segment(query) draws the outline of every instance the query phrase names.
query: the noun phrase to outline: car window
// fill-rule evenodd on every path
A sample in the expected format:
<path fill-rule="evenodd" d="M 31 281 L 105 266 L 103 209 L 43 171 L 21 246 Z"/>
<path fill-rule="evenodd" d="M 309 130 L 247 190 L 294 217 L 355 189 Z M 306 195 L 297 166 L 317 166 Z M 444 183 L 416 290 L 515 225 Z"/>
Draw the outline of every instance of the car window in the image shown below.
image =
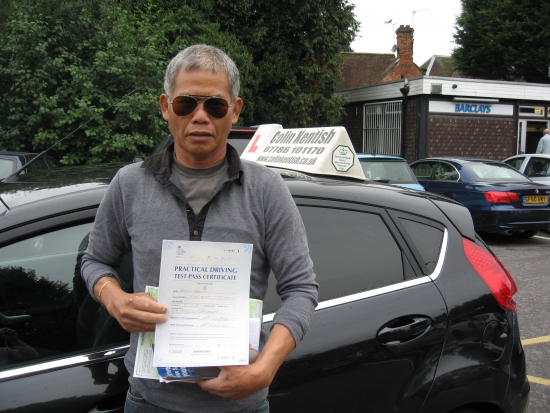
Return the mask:
<path fill-rule="evenodd" d="M 47 157 L 46 156 L 45 161 L 46 163 L 50 169 L 55 168 L 60 166 L 60 164 L 57 160 Z"/>
<path fill-rule="evenodd" d="M 7 177 L 13 173 L 16 169 L 16 165 L 15 161 L 7 159 L 0 159 L 0 179 L 6 178 Z"/>
<path fill-rule="evenodd" d="M 520 157 L 516 158 L 505 161 L 505 163 L 511 166 L 519 171 L 525 159 L 524 157 Z"/>
<path fill-rule="evenodd" d="M 504 163 L 480 162 L 470 162 L 464 165 L 474 176 L 479 181 L 511 180 L 512 181 L 528 181 L 530 180 L 515 169 Z"/>
<path fill-rule="evenodd" d="M 246 147 L 250 141 L 250 139 L 252 136 L 251 134 L 249 138 L 228 138 L 227 142 L 235 148 L 239 154 L 240 155 L 243 153 L 246 148 Z"/>
<path fill-rule="evenodd" d="M 366 178 L 373 180 L 382 181 L 394 184 L 416 184 L 417 181 L 408 164 L 404 161 L 372 161 L 368 159 L 360 159 L 360 163 Z"/>
<path fill-rule="evenodd" d="M 437 165 L 433 170 L 432 174 L 431 179 L 437 181 L 458 181 L 459 177 L 458 171 L 450 164 L 442 162 L 437 164 Z"/>
<path fill-rule="evenodd" d="M 404 281 L 406 272 L 413 271 L 382 218 L 377 214 L 340 209 L 300 206 L 299 209 L 306 229 L 311 258 L 314 264 L 314 269 L 319 285 L 319 301 L 324 301 L 377 288 L 383 287 Z M 277 311 L 280 302 L 272 287 L 264 302 L 265 313 Z"/>
<path fill-rule="evenodd" d="M 7 246 L 0 248 L 0 361 L 0 370 L 60 358 L 101 348 L 117 343 L 124 343 L 128 341 L 128 335 L 108 313 L 90 296 L 80 275 L 80 260 L 83 252 L 87 245 L 88 235 L 93 223 L 86 223 L 34 236 Z M 133 270 L 127 261 L 118 270 L 123 280 L 131 280 Z M 128 283 L 123 286 L 128 292 L 132 288 Z"/>
<path fill-rule="evenodd" d="M 537 157 L 532 157 L 527 165 L 525 170 L 525 174 L 529 177 L 545 177 L 550 176 L 550 159 Z"/>
<path fill-rule="evenodd" d="M 34 161 L 32 165 L 36 171 L 46 170 L 49 169 L 48 165 L 47 165 L 45 160 L 42 158 L 40 158 L 35 161 Z"/>
<path fill-rule="evenodd" d="M 415 246 L 421 258 L 423 263 L 427 269 L 429 274 L 433 271 L 437 263 L 443 239 L 443 230 L 430 225 L 413 220 L 400 217 L 400 222 Z"/>
<path fill-rule="evenodd" d="M 440 163 L 438 162 L 420 162 L 410 166 L 412 170 L 418 180 L 431 180 L 434 173 Z"/>

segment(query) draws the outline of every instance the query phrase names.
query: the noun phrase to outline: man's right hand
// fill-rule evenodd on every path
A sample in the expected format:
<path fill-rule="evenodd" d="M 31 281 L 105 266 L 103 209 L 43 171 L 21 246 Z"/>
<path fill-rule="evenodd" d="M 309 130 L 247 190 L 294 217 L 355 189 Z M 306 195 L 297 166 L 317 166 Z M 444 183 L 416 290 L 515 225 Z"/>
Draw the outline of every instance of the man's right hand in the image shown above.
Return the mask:
<path fill-rule="evenodd" d="M 148 293 L 143 292 L 130 294 L 123 291 L 114 277 L 103 277 L 94 285 L 94 295 L 97 298 L 101 289 L 101 303 L 126 331 L 131 332 L 151 332 L 155 331 L 156 324 L 165 322 L 168 318 L 166 314 L 167 308 L 153 299 Z M 107 284 L 104 284 L 108 281 L 114 281 Z"/>

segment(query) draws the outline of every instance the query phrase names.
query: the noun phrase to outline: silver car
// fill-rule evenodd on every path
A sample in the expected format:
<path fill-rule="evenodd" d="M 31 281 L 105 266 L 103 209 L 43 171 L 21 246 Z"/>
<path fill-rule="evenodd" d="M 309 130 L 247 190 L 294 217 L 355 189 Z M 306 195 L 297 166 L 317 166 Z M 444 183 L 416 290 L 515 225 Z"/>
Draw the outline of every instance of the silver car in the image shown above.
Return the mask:
<path fill-rule="evenodd" d="M 505 159 L 503 162 L 513 167 L 525 175 L 530 179 L 535 182 L 547 185 L 550 185 L 550 154 L 521 154 Z"/>

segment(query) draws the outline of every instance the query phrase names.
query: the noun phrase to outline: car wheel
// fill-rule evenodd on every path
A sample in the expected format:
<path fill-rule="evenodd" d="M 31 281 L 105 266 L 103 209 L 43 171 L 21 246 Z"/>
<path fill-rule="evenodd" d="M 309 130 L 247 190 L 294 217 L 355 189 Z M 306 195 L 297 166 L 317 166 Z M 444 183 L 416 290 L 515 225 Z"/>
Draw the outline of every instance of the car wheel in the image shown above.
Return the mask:
<path fill-rule="evenodd" d="M 479 411 L 473 408 L 465 406 L 466 407 L 461 407 L 452 411 L 452 412 L 449 413 L 480 413 Z"/>
<path fill-rule="evenodd" d="M 516 238 L 522 239 L 526 239 L 531 237 L 535 235 L 538 231 L 536 230 L 522 230 L 520 231 L 515 231 L 511 232 L 511 235 Z"/>

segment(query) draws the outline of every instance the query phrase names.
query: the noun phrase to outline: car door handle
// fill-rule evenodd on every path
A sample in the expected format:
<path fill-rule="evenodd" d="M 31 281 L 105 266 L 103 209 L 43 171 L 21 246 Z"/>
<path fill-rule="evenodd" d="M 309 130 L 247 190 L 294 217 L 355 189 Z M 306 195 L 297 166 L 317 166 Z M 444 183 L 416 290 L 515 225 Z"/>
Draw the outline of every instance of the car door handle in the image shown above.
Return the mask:
<path fill-rule="evenodd" d="M 393 320 L 385 324 L 378 332 L 377 337 L 380 342 L 387 344 L 396 344 L 409 341 L 417 337 L 428 329 L 431 324 L 431 319 L 426 317 L 418 316 L 405 316 Z"/>

